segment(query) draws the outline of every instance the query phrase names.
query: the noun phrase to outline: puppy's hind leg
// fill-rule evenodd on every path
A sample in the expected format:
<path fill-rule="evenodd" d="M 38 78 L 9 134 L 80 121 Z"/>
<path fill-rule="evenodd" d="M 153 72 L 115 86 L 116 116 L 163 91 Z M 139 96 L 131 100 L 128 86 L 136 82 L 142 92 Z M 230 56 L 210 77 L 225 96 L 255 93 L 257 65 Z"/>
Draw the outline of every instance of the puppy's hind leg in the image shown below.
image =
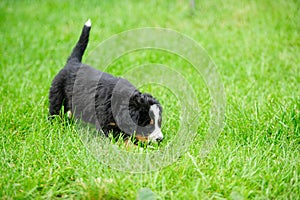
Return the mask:
<path fill-rule="evenodd" d="M 70 120 L 73 116 L 72 109 L 72 104 L 70 99 L 65 98 L 63 103 L 64 105 L 64 113 L 68 115 L 67 116 Z"/>
<path fill-rule="evenodd" d="M 62 81 L 58 78 L 56 77 L 53 81 L 50 89 L 49 96 L 49 119 L 55 118 L 54 117 L 55 115 L 59 115 L 60 111 L 61 110 L 64 99 L 64 94 Z"/>

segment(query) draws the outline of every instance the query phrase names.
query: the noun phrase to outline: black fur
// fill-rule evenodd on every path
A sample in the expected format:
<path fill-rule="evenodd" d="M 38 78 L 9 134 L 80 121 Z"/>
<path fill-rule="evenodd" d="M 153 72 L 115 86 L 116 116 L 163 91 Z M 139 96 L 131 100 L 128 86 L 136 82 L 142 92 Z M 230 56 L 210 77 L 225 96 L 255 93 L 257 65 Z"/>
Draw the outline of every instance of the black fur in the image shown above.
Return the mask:
<path fill-rule="evenodd" d="M 68 60 L 64 68 L 57 74 L 52 83 L 49 94 L 49 112 L 50 118 L 60 114 L 62 107 L 64 107 L 64 112 L 71 111 L 75 118 L 79 118 L 86 122 L 96 125 L 96 129 L 102 129 L 105 135 L 112 131 L 116 136 L 122 132 L 130 135 L 134 133 L 139 134 L 146 138 L 154 129 L 154 126 L 150 124 L 151 119 L 149 115 L 149 109 L 151 105 L 157 104 L 162 112 L 162 108 L 157 100 L 149 94 L 143 94 L 136 89 L 132 84 L 123 78 L 115 77 L 109 74 L 97 70 L 81 63 L 82 57 L 87 46 L 89 37 L 90 27 L 85 25 L 82 30 L 81 35 Z"/>

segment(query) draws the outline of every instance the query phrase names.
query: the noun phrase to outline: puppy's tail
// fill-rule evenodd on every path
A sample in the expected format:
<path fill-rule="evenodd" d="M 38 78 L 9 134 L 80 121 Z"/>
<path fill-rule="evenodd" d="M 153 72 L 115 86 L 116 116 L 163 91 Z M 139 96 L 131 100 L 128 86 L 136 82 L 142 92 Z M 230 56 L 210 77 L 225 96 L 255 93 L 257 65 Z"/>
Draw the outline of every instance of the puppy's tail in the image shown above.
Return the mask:
<path fill-rule="evenodd" d="M 81 62 L 82 58 L 83 55 L 87 46 L 89 38 L 89 34 L 91 27 L 91 21 L 89 18 L 84 25 L 79 39 L 70 56 L 69 57 L 67 62 L 73 61 L 77 62 Z"/>

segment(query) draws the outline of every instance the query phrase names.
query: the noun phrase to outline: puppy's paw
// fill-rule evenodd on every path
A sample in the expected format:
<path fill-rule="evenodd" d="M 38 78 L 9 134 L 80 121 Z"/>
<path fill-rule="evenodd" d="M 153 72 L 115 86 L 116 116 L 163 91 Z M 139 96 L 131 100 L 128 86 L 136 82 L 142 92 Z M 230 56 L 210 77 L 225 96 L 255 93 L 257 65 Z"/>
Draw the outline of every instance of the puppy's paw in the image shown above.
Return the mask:
<path fill-rule="evenodd" d="M 72 111 L 70 109 L 68 112 L 67 110 L 67 114 L 66 112 L 68 118 L 71 119 L 73 116 Z"/>

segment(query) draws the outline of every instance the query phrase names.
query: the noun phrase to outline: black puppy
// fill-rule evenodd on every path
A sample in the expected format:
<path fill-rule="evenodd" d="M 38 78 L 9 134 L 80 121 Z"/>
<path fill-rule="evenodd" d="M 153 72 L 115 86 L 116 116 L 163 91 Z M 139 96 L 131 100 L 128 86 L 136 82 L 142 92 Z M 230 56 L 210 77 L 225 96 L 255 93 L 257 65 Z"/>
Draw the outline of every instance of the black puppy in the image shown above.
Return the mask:
<path fill-rule="evenodd" d="M 145 141 L 160 141 L 164 138 L 161 130 L 162 108 L 158 101 L 149 94 L 143 94 L 136 89 L 133 85 L 123 78 L 115 77 L 109 74 L 99 71 L 81 63 L 82 57 L 87 46 L 91 27 L 91 23 L 89 19 L 83 27 L 81 35 L 77 43 L 68 59 L 64 68 L 57 74 L 52 83 L 49 94 L 49 99 L 50 103 L 49 110 L 50 118 L 55 115 L 59 115 L 62 105 L 69 117 L 73 116 L 87 122 L 95 125 L 97 129 L 102 130 L 107 137 L 110 131 L 116 136 L 124 133 L 129 136 L 134 135 L 138 140 Z"/>

